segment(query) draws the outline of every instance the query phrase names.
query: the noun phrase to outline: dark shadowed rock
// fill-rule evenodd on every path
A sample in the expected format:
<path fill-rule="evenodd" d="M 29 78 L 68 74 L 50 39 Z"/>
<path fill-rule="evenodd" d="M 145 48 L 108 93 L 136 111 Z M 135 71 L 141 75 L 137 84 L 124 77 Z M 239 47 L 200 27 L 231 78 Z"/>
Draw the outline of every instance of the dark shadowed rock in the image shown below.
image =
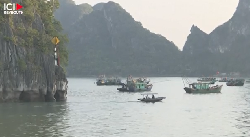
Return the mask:
<path fill-rule="evenodd" d="M 15 31 L 22 26 L 26 33 L 25 34 L 29 35 L 28 30 L 36 31 L 43 34 L 45 30 L 43 22 L 39 14 L 34 13 L 34 18 L 32 22 L 28 24 L 23 16 L 19 15 L 14 15 L 10 17 L 6 15 L 0 17 L 2 19 L 6 22 L 0 22 L 0 27 L 1 31 L 0 36 L 0 102 L 17 102 L 50 101 L 60 101 L 66 99 L 67 87 L 67 80 L 65 76 L 65 73 L 61 67 L 56 67 L 55 64 L 53 52 L 46 53 L 39 50 L 39 46 L 45 46 L 43 45 L 22 46 L 19 41 L 22 36 Z M 10 38 L 16 38 L 18 41 L 10 40 Z M 60 96 L 55 96 L 56 93 L 60 94 Z M 21 2 L 19 1 L 12 1 L 15 2 Z"/>
<path fill-rule="evenodd" d="M 0 102 L 19 101 L 23 101 L 27 102 L 34 101 L 55 101 L 55 99 L 60 100 L 65 100 L 67 91 L 67 80 L 64 72 L 61 67 L 55 67 L 54 61 L 54 57 L 51 55 L 36 54 L 35 59 L 40 68 L 37 70 L 33 70 L 35 69 L 32 65 L 26 64 L 25 59 L 27 51 L 33 49 L 26 49 L 12 44 L 4 41 L 1 37 L 0 40 L 0 55 L 3 69 L 1 70 L 0 77 Z M 17 62 L 23 60 L 27 67 L 23 68 Z M 57 92 L 62 95 L 56 98 L 54 96 Z"/>

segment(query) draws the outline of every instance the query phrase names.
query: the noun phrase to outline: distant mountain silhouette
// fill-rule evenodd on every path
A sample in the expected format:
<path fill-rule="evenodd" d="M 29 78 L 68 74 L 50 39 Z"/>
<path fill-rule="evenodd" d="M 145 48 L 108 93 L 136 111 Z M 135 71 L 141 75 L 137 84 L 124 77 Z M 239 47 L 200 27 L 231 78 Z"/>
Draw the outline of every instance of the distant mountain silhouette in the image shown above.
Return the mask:
<path fill-rule="evenodd" d="M 179 51 L 175 44 L 171 42 L 161 35 L 155 34 L 144 28 L 140 22 L 135 21 L 131 15 L 124 10 L 121 6 L 114 2 L 102 3 L 96 5 L 91 8 L 88 6 L 78 6 L 73 4 L 67 0 L 61 0 L 61 9 L 59 9 L 55 15 L 57 19 L 61 21 L 63 26 L 69 37 L 69 47 L 70 52 L 69 59 L 69 65 L 67 71 L 69 76 L 84 76 L 102 74 L 112 74 L 123 75 L 125 76 L 130 74 L 137 75 L 165 75 L 182 73 L 180 64 L 181 56 L 181 51 Z"/>
<path fill-rule="evenodd" d="M 237 9 L 231 19 L 223 24 L 219 26 L 209 34 L 205 33 L 196 26 L 192 26 L 191 33 L 188 37 L 184 47 L 183 48 L 183 55 L 188 63 L 191 67 L 192 73 L 201 74 L 209 74 L 217 72 L 217 71 L 222 72 L 240 72 L 244 74 L 250 74 L 250 7 L 250 0 L 240 0 Z"/>
<path fill-rule="evenodd" d="M 231 19 L 218 27 L 209 34 L 207 34 L 194 25 L 191 28 L 191 32 L 187 39 L 182 52 L 178 50 L 175 44 L 171 42 L 161 35 L 153 33 L 143 27 L 141 23 L 134 20 L 132 16 L 116 3 L 112 2 L 95 4 L 93 7 L 87 4 L 76 5 L 70 0 L 60 0 L 61 7 L 57 11 L 55 16 L 61 23 L 69 38 L 69 65 L 67 69 L 68 76 L 86 76 L 102 74 L 119 75 L 149 75 L 153 76 L 168 75 L 188 75 L 192 76 L 211 75 L 216 74 L 217 71 L 222 72 L 240 72 L 243 74 L 249 74 L 250 70 L 250 16 L 250 0 L 240 0 L 237 9 Z"/>

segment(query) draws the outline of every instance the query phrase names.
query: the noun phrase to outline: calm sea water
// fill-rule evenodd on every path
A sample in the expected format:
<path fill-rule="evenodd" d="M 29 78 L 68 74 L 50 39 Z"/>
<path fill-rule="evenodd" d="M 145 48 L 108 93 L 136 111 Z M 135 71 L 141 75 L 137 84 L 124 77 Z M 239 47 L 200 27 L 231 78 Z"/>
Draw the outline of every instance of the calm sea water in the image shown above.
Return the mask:
<path fill-rule="evenodd" d="M 243 87 L 228 87 L 224 84 L 221 94 L 192 95 L 186 94 L 183 88 L 183 83 L 181 78 L 151 78 L 151 82 L 154 83 L 153 92 L 159 93 L 159 96 L 164 96 L 167 98 L 162 102 L 154 103 L 146 103 L 138 102 L 137 99 L 141 97 L 140 93 L 125 93 L 116 91 L 117 86 L 96 86 L 94 83 L 95 79 L 69 79 L 69 84 L 68 101 L 64 103 L 12 103 L 0 104 L 0 137 L 57 137 L 61 136 L 70 137 L 250 137 L 250 84 L 247 84 Z M 192 79 L 194 82 L 196 79 Z"/>

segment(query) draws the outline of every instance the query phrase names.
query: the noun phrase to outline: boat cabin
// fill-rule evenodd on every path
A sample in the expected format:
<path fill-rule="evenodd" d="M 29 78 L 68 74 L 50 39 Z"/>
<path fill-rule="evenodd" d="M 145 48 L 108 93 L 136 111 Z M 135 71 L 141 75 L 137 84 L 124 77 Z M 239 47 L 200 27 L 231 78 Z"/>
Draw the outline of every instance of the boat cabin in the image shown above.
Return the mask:
<path fill-rule="evenodd" d="M 145 83 L 135 83 L 135 88 L 138 89 L 146 89 L 147 88 L 147 84 Z"/>
<path fill-rule="evenodd" d="M 202 78 L 197 79 L 200 81 L 215 81 L 216 79 L 217 78 L 206 77 L 204 77 Z"/>
<path fill-rule="evenodd" d="M 244 79 L 236 79 L 236 81 L 239 81 L 244 82 L 246 80 Z"/>
<path fill-rule="evenodd" d="M 210 87 L 210 83 L 193 83 L 189 85 L 190 88 L 197 89 L 209 89 Z"/>
<path fill-rule="evenodd" d="M 127 86 L 130 87 L 131 86 L 135 88 L 136 89 L 142 90 L 147 89 L 148 89 L 149 86 L 148 85 L 149 83 L 150 82 L 145 79 L 140 78 L 138 79 L 133 79 L 132 77 L 128 77 L 127 80 Z"/>
<path fill-rule="evenodd" d="M 103 79 L 97 79 L 97 82 L 104 83 L 105 83 L 105 80 Z"/>
<path fill-rule="evenodd" d="M 245 82 L 245 79 L 232 79 L 230 80 L 228 81 L 230 82 Z"/>

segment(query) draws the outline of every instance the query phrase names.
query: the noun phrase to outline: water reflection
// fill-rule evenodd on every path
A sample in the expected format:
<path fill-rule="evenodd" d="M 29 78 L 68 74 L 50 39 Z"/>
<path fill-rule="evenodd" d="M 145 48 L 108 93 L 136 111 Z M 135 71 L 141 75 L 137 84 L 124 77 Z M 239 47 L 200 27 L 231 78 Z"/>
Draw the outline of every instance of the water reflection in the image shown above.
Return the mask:
<path fill-rule="evenodd" d="M 15 136 L 22 137 L 54 137 L 61 136 L 67 124 L 65 123 L 64 119 L 68 112 L 67 113 L 68 108 L 66 103 L 61 102 L 59 103 L 20 103 L 0 104 L 0 129 L 1 137 L 17 137 Z"/>

